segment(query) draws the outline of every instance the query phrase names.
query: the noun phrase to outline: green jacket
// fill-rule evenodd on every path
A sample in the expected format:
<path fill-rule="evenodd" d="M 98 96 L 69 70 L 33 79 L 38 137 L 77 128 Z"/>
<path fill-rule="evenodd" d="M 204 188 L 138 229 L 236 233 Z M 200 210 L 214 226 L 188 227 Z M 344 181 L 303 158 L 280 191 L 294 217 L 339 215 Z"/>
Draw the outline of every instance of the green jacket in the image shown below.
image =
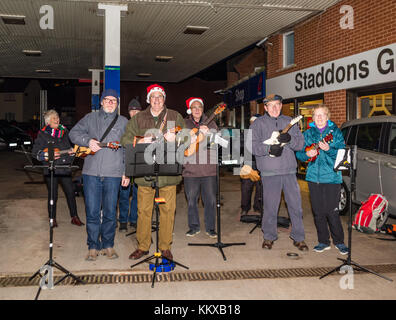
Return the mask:
<path fill-rule="evenodd" d="M 169 127 L 178 127 L 185 128 L 185 123 L 183 117 L 178 112 L 165 107 L 158 117 L 156 122 L 150 111 L 150 107 L 147 107 L 146 109 L 140 112 L 130 119 L 127 124 L 124 135 L 121 139 L 121 143 L 124 147 L 128 144 L 133 144 L 135 136 L 144 136 L 147 130 L 159 129 L 167 111 L 167 114 L 166 124 L 164 126 L 163 132 L 166 132 L 168 125 L 173 124 Z M 162 187 L 180 184 L 182 178 L 181 174 L 178 176 L 158 176 L 158 187 Z M 146 177 L 138 177 L 133 180 L 139 186 L 151 187 L 152 181 L 147 181 Z"/>
<path fill-rule="evenodd" d="M 330 149 L 326 151 L 321 150 L 316 160 L 308 164 L 306 175 L 306 181 L 317 183 L 338 184 L 342 184 L 342 175 L 340 171 L 336 172 L 333 170 L 338 150 L 345 148 L 344 138 L 341 131 L 332 121 L 328 120 L 328 125 L 322 133 L 316 127 L 314 123 L 311 123 L 311 128 L 304 132 L 305 145 L 304 145 L 303 149 L 297 152 L 296 156 L 299 160 L 305 162 L 310 158 L 306 155 L 305 148 L 319 142 L 331 133 L 333 137 L 331 141 L 326 141 L 329 143 Z"/>

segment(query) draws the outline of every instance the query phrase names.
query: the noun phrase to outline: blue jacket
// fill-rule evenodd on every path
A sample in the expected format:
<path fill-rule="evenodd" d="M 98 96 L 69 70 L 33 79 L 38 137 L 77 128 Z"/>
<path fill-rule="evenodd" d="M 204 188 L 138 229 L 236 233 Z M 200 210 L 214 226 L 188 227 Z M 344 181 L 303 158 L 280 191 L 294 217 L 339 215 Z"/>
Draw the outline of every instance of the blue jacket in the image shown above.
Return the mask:
<path fill-rule="evenodd" d="M 345 148 L 344 138 L 341 131 L 332 121 L 328 120 L 328 124 L 322 134 L 313 122 L 310 126 L 311 128 L 304 132 L 305 144 L 303 148 L 295 154 L 300 161 L 306 162 L 309 158 L 305 153 L 305 148 L 324 139 L 330 132 L 333 136 L 333 141 L 328 141 L 330 148 L 328 151 L 324 151 L 318 148 L 319 154 L 316 160 L 307 164 L 306 181 L 318 183 L 338 184 L 342 183 L 342 175 L 340 171 L 336 172 L 334 170 L 334 166 L 338 150 Z"/>

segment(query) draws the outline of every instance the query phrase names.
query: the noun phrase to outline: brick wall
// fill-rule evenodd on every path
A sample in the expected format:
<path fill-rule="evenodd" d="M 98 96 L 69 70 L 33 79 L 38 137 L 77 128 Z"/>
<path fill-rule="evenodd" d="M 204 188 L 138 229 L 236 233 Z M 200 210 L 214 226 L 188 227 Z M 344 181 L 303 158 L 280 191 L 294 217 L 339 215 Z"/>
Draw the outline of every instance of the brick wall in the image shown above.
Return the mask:
<path fill-rule="evenodd" d="M 295 41 L 295 66 L 288 69 L 283 69 L 282 56 L 282 35 L 273 35 L 268 41 L 274 45 L 267 45 L 268 52 L 267 55 L 268 62 L 267 77 L 268 79 L 323 63 L 359 53 L 396 42 L 396 0 L 344 0 L 330 8 L 321 14 L 310 19 L 294 27 Z M 342 29 L 340 26 L 340 19 L 345 15 L 340 13 L 340 9 L 342 5 L 348 5 L 353 7 L 354 11 L 354 29 Z"/>
<path fill-rule="evenodd" d="M 339 91 L 325 92 L 324 95 L 324 102 L 330 110 L 331 114 L 331 120 L 339 126 L 345 121 L 347 117 L 346 110 L 346 90 L 337 90 Z"/>

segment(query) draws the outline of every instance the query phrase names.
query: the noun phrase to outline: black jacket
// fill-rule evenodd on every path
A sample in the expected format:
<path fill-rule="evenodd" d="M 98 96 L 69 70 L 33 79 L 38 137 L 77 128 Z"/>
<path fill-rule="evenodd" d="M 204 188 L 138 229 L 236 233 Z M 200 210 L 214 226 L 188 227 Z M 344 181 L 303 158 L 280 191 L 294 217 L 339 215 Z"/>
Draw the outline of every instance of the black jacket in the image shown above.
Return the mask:
<path fill-rule="evenodd" d="M 71 148 L 71 145 L 68 134 L 68 132 L 65 128 L 65 132 L 62 138 L 53 137 L 48 133 L 44 131 L 40 130 L 32 148 L 32 155 L 35 159 L 39 159 L 39 153 L 48 147 L 50 141 L 54 143 L 54 148 L 57 148 L 61 150 L 66 150 Z M 54 161 L 54 165 L 66 165 L 71 164 L 74 158 L 74 157 L 67 154 L 62 154 L 60 158 Z M 55 168 L 54 174 L 59 175 L 71 175 L 71 168 Z M 44 174 L 46 175 L 50 174 L 48 168 L 44 168 Z M 43 165 L 49 165 L 48 161 L 42 161 Z"/>

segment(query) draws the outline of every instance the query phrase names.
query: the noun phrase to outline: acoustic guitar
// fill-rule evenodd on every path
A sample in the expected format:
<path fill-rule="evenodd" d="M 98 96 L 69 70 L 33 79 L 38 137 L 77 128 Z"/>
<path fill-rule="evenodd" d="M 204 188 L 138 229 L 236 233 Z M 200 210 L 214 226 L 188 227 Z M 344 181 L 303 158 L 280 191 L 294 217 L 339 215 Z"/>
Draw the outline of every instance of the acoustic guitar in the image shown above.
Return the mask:
<path fill-rule="evenodd" d="M 305 149 L 305 153 L 306 152 L 310 150 L 317 150 L 317 155 L 308 159 L 306 162 L 308 163 L 310 162 L 314 162 L 317 158 L 319 156 L 320 150 L 319 146 L 319 142 L 315 143 L 314 143 L 309 146 L 308 145 Z M 332 131 L 324 137 L 321 141 L 324 142 L 329 142 L 333 141 L 333 138 Z"/>
<path fill-rule="evenodd" d="M 74 153 L 76 157 L 84 158 L 89 155 L 94 155 L 95 153 L 89 147 L 85 147 L 77 145 L 75 145 L 73 149 L 73 153 Z M 109 148 L 115 150 L 116 150 L 121 147 L 121 144 L 117 141 L 113 142 L 103 143 L 99 142 L 98 145 L 102 148 Z"/>
<path fill-rule="evenodd" d="M 190 136 L 192 140 L 196 135 L 196 138 L 194 142 L 190 144 L 190 146 L 185 150 L 184 155 L 187 157 L 192 155 L 197 152 L 198 152 L 199 148 L 199 144 L 204 138 L 204 134 L 201 132 L 199 132 L 199 128 L 192 128 L 190 132 Z M 224 104 L 220 104 L 210 116 L 202 125 L 207 125 L 213 120 L 215 116 L 221 113 L 226 109 L 226 105 Z"/>

